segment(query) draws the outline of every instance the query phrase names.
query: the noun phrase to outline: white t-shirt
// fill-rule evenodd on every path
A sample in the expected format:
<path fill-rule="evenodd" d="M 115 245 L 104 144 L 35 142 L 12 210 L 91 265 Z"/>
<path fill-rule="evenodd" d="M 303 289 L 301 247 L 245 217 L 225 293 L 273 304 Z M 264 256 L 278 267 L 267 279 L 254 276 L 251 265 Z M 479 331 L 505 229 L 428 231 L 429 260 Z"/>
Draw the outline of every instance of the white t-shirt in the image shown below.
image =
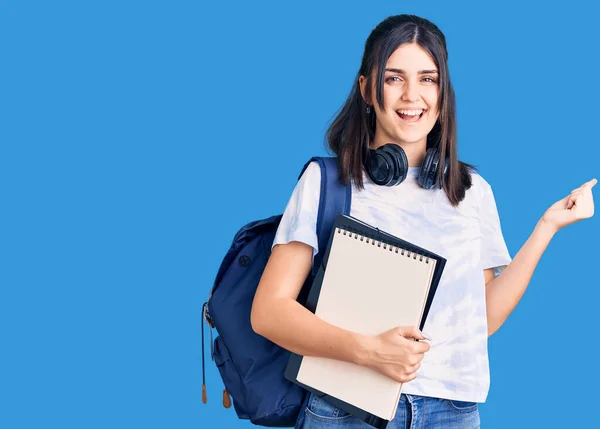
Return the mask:
<path fill-rule="evenodd" d="M 478 173 L 472 173 L 472 185 L 457 208 L 453 208 L 442 189 L 427 190 L 419 186 L 417 179 L 420 167 L 410 167 L 407 177 L 400 185 L 389 187 L 376 185 L 363 173 L 365 190 L 359 191 L 353 185 L 350 215 L 378 228 L 429 250 L 448 259 L 423 330 L 432 336 L 431 348 L 425 355 L 415 380 L 403 385 L 402 393 L 473 402 L 485 402 L 490 384 L 487 346 L 488 342 L 487 329 L 484 268 L 496 268 L 498 272 L 511 261 L 502 233 L 495 200 L 490 186 Z M 313 247 L 313 259 L 318 251 L 316 228 L 320 189 L 320 168 L 316 162 L 311 162 L 299 180 L 286 207 L 272 246 L 298 240 Z"/>

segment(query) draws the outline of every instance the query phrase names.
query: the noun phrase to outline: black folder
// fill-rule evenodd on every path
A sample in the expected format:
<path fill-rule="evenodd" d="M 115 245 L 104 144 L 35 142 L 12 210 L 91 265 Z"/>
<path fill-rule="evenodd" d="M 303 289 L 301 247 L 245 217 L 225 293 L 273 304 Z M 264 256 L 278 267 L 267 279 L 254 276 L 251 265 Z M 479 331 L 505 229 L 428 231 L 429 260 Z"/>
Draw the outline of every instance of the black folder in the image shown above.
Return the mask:
<path fill-rule="evenodd" d="M 334 235 L 342 230 L 358 235 L 369 240 L 372 244 L 392 246 L 403 251 L 409 252 L 410 257 L 419 258 L 428 258 L 436 261 L 419 327 L 422 331 L 447 260 L 441 256 L 377 228 L 371 226 L 354 217 L 346 215 L 338 215 L 334 223 L 322 261 L 310 288 L 305 307 L 315 314 L 323 281 L 327 267 Z M 304 357 L 292 352 L 285 371 L 285 378 L 324 399 L 333 405 L 377 428 L 386 428 L 389 421 L 332 396 L 299 382 L 297 378 L 303 358 Z"/>

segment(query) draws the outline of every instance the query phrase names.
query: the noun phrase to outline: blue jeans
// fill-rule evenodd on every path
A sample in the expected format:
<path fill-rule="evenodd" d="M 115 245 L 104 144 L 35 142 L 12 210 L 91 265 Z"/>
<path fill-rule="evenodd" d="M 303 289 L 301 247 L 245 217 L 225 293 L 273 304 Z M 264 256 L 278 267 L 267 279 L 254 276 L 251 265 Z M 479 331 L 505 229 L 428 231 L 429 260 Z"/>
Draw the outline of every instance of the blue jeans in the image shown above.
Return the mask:
<path fill-rule="evenodd" d="M 481 427 L 477 403 L 457 401 L 412 395 L 402 394 L 399 403 L 395 417 L 388 425 L 387 429 L 413 429 L 417 428 L 424 429 L 436 428 L 451 429 L 472 429 Z M 296 429 L 332 429 L 336 428 L 373 429 L 373 427 L 359 419 L 352 416 L 313 394 L 307 394 L 303 406 L 296 423 Z"/>

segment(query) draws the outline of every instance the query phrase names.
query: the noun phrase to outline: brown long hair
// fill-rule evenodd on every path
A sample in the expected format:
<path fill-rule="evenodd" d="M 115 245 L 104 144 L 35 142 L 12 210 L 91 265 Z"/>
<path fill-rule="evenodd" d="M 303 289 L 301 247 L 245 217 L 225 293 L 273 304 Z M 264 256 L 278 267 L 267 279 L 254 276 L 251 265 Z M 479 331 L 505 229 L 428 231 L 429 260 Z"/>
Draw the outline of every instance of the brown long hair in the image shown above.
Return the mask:
<path fill-rule="evenodd" d="M 372 70 L 377 66 L 376 87 L 376 98 L 380 108 L 384 109 L 383 90 L 383 82 L 387 60 L 398 47 L 406 43 L 416 43 L 431 55 L 439 71 L 440 92 L 438 110 L 440 112 L 438 120 L 427 137 L 427 148 L 440 147 L 440 159 L 437 180 L 443 180 L 442 186 L 451 204 L 455 207 L 464 199 L 466 191 L 472 185 L 471 172 L 477 170 L 474 166 L 457 160 L 456 106 L 454 92 L 450 79 L 447 60 L 448 58 L 445 37 L 438 27 L 426 19 L 413 15 L 399 15 L 389 17 L 380 23 L 367 38 L 361 65 L 350 94 L 326 133 L 326 139 L 330 148 L 338 158 L 340 165 L 340 178 L 345 185 L 352 179 L 358 189 L 364 189 L 363 178 L 364 166 L 369 147 L 375 136 L 375 112 L 366 113 L 367 105 L 360 92 L 359 80 L 360 74 L 367 78 L 367 97 L 370 97 Z M 448 175 L 446 179 L 442 179 L 446 156 L 448 160 Z"/>

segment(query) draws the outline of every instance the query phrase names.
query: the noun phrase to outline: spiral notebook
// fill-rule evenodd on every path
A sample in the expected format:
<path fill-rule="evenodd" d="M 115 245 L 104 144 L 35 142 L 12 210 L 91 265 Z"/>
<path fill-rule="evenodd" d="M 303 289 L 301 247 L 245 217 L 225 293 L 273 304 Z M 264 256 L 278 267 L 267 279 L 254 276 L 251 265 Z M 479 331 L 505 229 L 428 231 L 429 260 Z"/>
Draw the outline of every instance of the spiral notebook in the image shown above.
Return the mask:
<path fill-rule="evenodd" d="M 445 258 L 369 225 L 351 216 L 341 215 L 336 218 L 322 264 L 311 286 L 306 307 L 322 319 L 336 326 L 355 332 L 368 335 L 376 335 L 398 326 L 418 326 L 422 330 L 446 262 Z M 285 374 L 286 378 L 326 399 L 333 404 L 378 428 L 385 428 L 395 414 L 402 388 L 402 384 L 371 369 L 343 361 L 317 357 L 303 357 L 292 353 Z"/>

